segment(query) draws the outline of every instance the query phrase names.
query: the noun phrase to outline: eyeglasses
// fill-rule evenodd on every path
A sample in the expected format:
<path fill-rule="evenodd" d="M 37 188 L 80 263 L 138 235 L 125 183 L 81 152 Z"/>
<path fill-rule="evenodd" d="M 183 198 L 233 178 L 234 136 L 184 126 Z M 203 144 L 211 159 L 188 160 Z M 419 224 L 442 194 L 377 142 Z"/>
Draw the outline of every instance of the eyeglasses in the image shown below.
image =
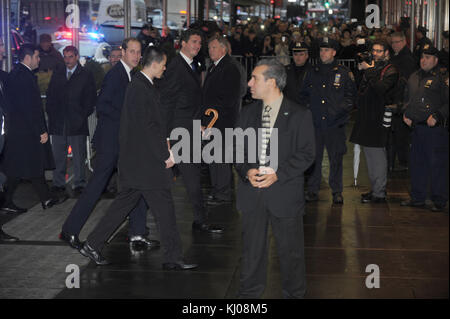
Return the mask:
<path fill-rule="evenodd" d="M 402 43 L 404 40 L 399 40 L 397 41 L 391 41 L 392 44 Z"/>

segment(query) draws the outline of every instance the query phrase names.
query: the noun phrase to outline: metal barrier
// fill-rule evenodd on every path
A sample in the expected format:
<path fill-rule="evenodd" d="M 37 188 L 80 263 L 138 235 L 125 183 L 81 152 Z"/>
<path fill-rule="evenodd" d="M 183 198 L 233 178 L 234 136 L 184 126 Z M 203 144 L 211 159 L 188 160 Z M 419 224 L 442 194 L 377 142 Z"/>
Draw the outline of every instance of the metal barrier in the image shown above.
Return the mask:
<path fill-rule="evenodd" d="M 267 56 L 251 57 L 247 57 L 243 56 L 233 55 L 233 56 L 236 60 L 242 64 L 247 72 L 248 79 L 249 81 L 250 77 L 252 71 L 256 65 L 259 60 L 264 59 L 284 59 L 289 58 L 290 62 L 292 60 L 292 56 L 286 57 L 288 56 L 280 56 L 282 57 L 274 56 Z M 353 59 L 337 59 L 338 63 L 347 67 L 353 70 L 357 67 L 357 62 Z M 309 59 L 311 65 L 315 65 L 318 63 L 318 59 Z"/>

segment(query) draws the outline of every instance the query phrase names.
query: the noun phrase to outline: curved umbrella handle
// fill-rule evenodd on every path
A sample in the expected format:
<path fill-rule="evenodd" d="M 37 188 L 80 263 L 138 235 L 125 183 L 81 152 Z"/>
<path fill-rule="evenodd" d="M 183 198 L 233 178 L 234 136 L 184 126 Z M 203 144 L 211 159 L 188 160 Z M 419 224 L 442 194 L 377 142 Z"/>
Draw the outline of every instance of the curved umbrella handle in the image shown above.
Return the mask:
<path fill-rule="evenodd" d="M 209 116 L 212 112 L 213 114 L 213 118 L 209 123 L 207 126 L 207 128 L 209 128 L 213 127 L 213 126 L 217 120 L 219 116 L 218 113 L 218 111 L 212 108 L 208 108 L 205 112 L 205 115 Z"/>

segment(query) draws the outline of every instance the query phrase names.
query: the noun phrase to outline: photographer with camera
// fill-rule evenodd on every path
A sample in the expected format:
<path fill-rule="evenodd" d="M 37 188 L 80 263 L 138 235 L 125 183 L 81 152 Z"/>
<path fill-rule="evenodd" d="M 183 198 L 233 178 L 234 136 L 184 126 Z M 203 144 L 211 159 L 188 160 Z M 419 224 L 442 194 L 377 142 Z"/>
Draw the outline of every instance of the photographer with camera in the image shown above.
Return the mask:
<path fill-rule="evenodd" d="M 389 63 L 388 59 L 389 51 L 387 43 L 378 40 L 373 43 L 370 55 L 360 55 L 358 59 L 358 68 L 364 72 L 358 93 L 357 102 L 357 112 L 355 124 L 350 138 L 350 142 L 361 145 L 365 155 L 371 187 L 371 191 L 361 195 L 361 203 L 386 203 L 387 162 L 386 151 L 387 136 L 391 121 L 392 111 L 392 106 L 399 74 L 395 66 Z"/>

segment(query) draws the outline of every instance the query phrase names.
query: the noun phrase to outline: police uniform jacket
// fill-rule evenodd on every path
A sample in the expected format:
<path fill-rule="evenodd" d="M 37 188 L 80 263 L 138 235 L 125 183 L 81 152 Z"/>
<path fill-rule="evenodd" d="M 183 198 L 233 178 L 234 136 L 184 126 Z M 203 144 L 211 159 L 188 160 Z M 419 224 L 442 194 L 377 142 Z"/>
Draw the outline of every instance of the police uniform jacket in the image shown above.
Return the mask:
<path fill-rule="evenodd" d="M 405 94 L 405 103 L 406 107 L 405 116 L 413 121 L 413 124 L 425 124 L 429 116 L 432 115 L 437 121 L 437 125 L 446 125 L 448 120 L 449 112 L 449 105 L 448 86 L 445 82 L 444 76 L 439 73 L 439 67 L 437 66 L 428 72 L 421 69 L 412 74 L 408 81 L 408 85 Z"/>
<path fill-rule="evenodd" d="M 286 70 L 287 78 L 286 85 L 283 91 L 284 95 L 291 100 L 295 101 L 296 103 L 301 104 L 300 97 L 300 92 L 303 87 L 304 81 L 307 75 L 312 69 L 311 65 L 308 61 L 302 66 L 297 66 L 293 63 L 287 66 L 286 65 Z"/>
<path fill-rule="evenodd" d="M 317 129 L 326 129 L 330 128 L 341 127 L 347 123 L 349 119 L 349 114 L 353 107 L 356 94 L 356 87 L 354 81 L 353 75 L 347 67 L 338 64 L 336 60 L 330 64 L 319 64 L 313 68 L 311 72 L 307 75 L 300 97 L 301 104 L 309 106 L 313 115 L 314 125 Z"/>

